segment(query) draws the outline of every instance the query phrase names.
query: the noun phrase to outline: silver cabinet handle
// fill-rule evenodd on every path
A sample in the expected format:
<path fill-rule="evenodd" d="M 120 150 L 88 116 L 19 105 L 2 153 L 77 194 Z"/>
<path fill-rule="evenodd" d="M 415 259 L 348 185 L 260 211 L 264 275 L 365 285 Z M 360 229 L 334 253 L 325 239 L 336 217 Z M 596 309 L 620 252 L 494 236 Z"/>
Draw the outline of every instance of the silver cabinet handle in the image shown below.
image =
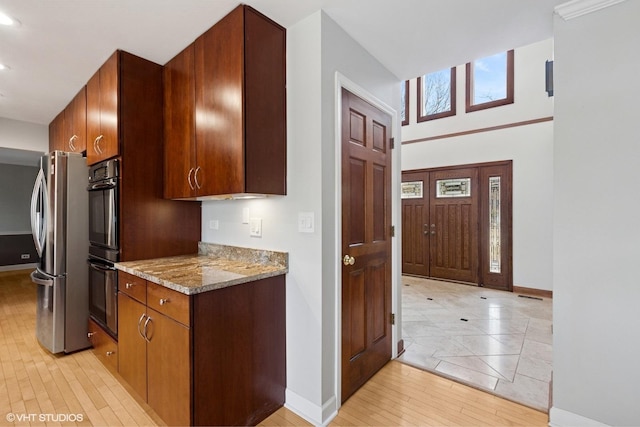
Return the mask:
<path fill-rule="evenodd" d="M 195 188 L 192 182 L 192 173 L 194 172 L 194 168 L 190 168 L 188 175 L 188 182 L 189 186 L 193 191 Z"/>
<path fill-rule="evenodd" d="M 95 332 L 88 332 L 87 334 L 87 338 L 90 340 L 95 334 Z"/>
<path fill-rule="evenodd" d="M 76 151 L 76 147 L 75 146 L 74 141 L 78 139 L 78 136 L 74 134 L 69 140 L 68 144 L 71 151 L 75 152 Z"/>
<path fill-rule="evenodd" d="M 115 352 L 113 351 L 107 351 L 106 354 L 106 356 L 111 356 L 115 354 Z"/>
<path fill-rule="evenodd" d="M 133 288 L 134 284 L 126 282 L 128 283 L 125 284 L 125 288 L 128 289 L 129 289 Z"/>
<path fill-rule="evenodd" d="M 138 332 L 141 337 L 142 338 L 146 340 L 146 339 L 141 330 L 141 325 L 142 321 L 146 316 L 146 314 L 144 312 L 139 319 L 138 324 Z"/>
<path fill-rule="evenodd" d="M 166 299 L 161 298 L 159 301 L 160 306 L 161 305 L 164 305 L 170 302 L 170 300 L 168 298 Z"/>
<path fill-rule="evenodd" d="M 102 154 L 103 152 L 101 148 L 100 147 L 100 142 L 104 137 L 103 135 L 99 135 L 94 141 L 94 151 L 98 154 Z"/>
<path fill-rule="evenodd" d="M 198 172 L 202 169 L 200 168 L 202 167 L 198 166 L 195 171 L 194 175 L 194 179 L 196 187 L 199 189 L 201 189 L 202 188 L 199 182 L 198 181 Z"/>
<path fill-rule="evenodd" d="M 144 331 L 143 329 L 144 335 L 144 339 L 148 342 L 152 341 L 150 340 L 152 339 L 148 337 L 147 330 L 149 322 L 152 322 L 152 318 L 151 317 L 147 317 L 147 319 L 144 324 Z"/>

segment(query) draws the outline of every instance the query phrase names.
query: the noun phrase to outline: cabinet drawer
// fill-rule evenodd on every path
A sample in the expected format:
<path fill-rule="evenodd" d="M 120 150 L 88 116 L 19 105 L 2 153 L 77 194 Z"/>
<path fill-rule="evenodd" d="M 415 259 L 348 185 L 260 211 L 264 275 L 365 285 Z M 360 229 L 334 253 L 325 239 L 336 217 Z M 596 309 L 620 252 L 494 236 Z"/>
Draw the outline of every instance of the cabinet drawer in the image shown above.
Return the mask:
<path fill-rule="evenodd" d="M 98 325 L 94 321 L 90 319 L 88 328 L 89 336 L 89 340 L 93 346 L 93 351 L 97 358 L 105 365 L 116 371 L 118 370 L 118 346 L 116 341 L 110 336 Z"/>
<path fill-rule="evenodd" d="M 146 280 L 119 270 L 118 290 L 145 304 L 147 300 L 147 282 Z"/>
<path fill-rule="evenodd" d="M 190 326 L 190 313 L 189 296 L 148 281 L 147 293 L 148 291 L 147 306 L 187 326 Z"/>

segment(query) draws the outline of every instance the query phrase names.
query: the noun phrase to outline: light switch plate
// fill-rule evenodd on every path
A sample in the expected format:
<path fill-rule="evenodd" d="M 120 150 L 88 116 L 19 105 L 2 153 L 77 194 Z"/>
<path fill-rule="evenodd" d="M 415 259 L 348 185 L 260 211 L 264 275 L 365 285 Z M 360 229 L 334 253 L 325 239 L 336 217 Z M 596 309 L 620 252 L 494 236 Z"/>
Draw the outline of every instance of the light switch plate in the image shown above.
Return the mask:
<path fill-rule="evenodd" d="M 299 212 L 298 217 L 298 228 L 299 232 L 304 233 L 314 233 L 314 212 Z"/>
<path fill-rule="evenodd" d="M 213 230 L 215 230 L 219 229 L 219 221 L 217 220 L 210 220 L 209 223 L 209 228 Z"/>
<path fill-rule="evenodd" d="M 262 237 L 262 219 L 260 218 L 250 218 L 249 222 L 250 230 L 250 236 L 253 237 Z"/>

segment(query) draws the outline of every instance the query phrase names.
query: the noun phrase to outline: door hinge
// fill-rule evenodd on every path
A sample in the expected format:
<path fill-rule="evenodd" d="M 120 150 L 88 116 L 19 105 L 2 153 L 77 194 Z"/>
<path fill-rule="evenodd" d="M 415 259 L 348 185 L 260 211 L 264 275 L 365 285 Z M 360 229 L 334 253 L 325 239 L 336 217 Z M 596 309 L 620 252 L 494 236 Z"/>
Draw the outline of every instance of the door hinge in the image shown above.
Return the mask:
<path fill-rule="evenodd" d="M 395 226 L 393 225 L 392 224 L 390 232 L 391 236 L 391 237 L 395 237 Z"/>
<path fill-rule="evenodd" d="M 393 137 L 391 138 L 390 139 L 390 145 L 391 149 L 394 149 L 395 147 L 395 138 Z"/>
<path fill-rule="evenodd" d="M 391 323 L 391 325 L 395 325 L 395 313 L 391 313 L 390 319 Z"/>

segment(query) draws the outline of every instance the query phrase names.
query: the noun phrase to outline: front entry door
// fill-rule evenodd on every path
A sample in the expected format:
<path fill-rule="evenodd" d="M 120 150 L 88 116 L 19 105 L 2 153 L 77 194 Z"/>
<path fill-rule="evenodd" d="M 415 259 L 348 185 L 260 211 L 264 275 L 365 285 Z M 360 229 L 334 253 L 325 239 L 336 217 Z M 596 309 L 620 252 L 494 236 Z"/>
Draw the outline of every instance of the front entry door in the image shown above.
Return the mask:
<path fill-rule="evenodd" d="M 391 126 L 391 117 L 343 88 L 342 93 L 342 261 L 342 398 L 343 402 L 391 359 L 391 243 L 390 239 L 391 217 L 391 152 L 390 148 Z"/>
<path fill-rule="evenodd" d="M 451 280 L 477 283 L 478 275 L 478 201 L 477 168 L 468 168 L 434 172 L 430 173 L 430 186 L 433 190 L 430 196 L 430 222 L 429 226 L 430 240 L 430 271 L 432 277 Z"/>
<path fill-rule="evenodd" d="M 472 283 L 496 289 L 511 291 L 513 286 L 512 259 L 512 161 L 497 162 L 408 171 L 402 173 L 402 273 L 406 274 Z"/>
<path fill-rule="evenodd" d="M 402 174 L 403 189 L 402 200 L 402 270 L 404 274 L 423 276 L 429 276 L 429 235 L 430 231 L 429 224 L 429 172 L 407 172 Z"/>

